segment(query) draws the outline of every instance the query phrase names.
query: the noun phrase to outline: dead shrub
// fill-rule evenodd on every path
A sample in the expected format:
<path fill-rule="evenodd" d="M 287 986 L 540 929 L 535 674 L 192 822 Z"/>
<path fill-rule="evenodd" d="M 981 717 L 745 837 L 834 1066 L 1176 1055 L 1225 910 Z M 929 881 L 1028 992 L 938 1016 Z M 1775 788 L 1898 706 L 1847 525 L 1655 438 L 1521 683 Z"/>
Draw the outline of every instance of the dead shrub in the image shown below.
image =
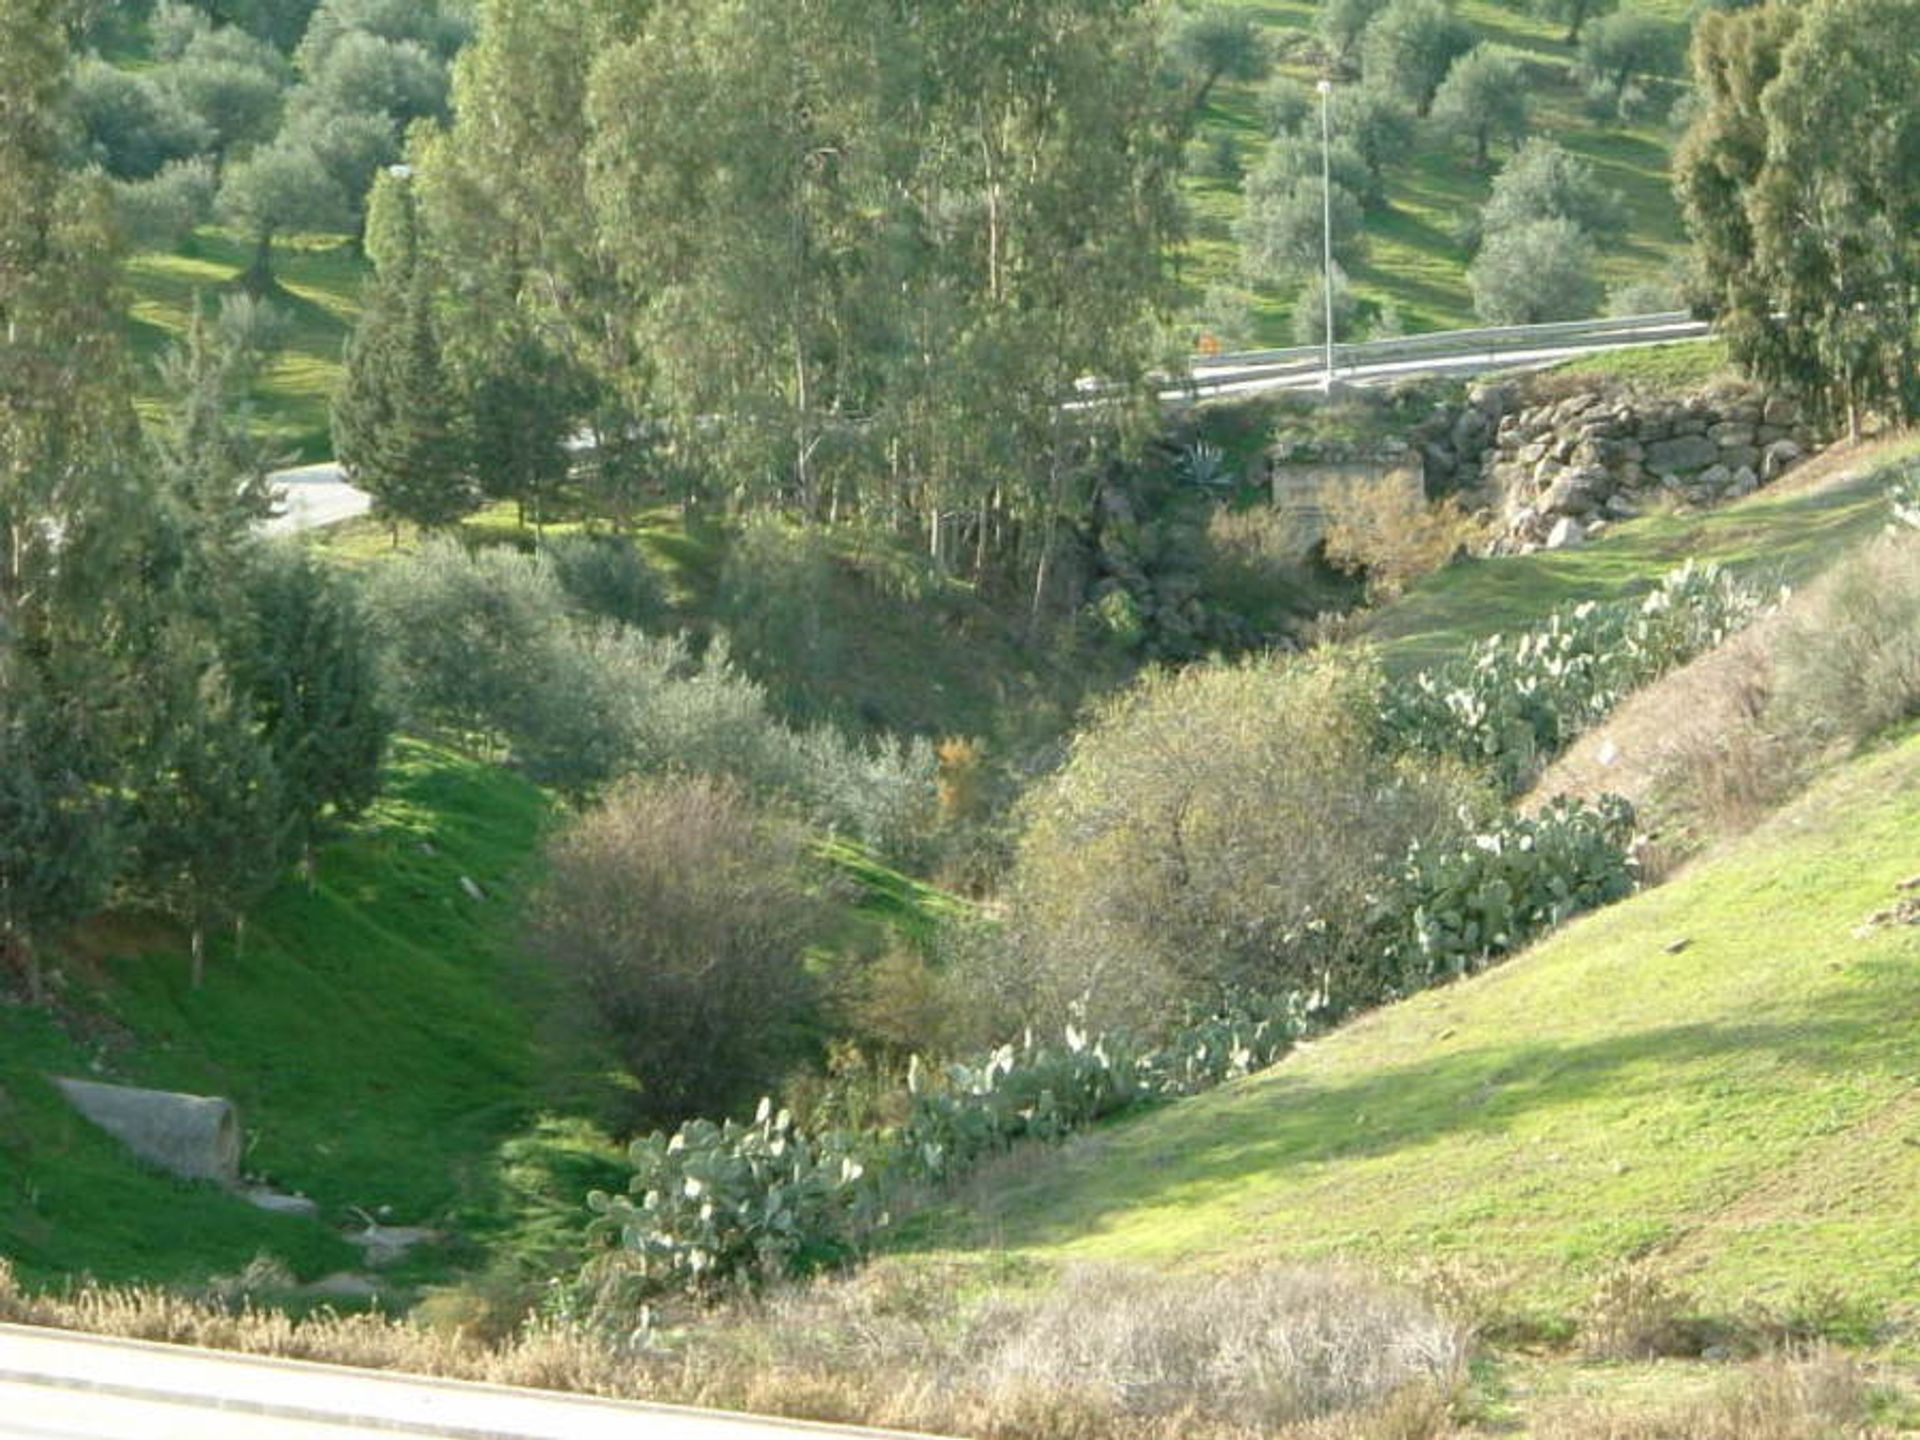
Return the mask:
<path fill-rule="evenodd" d="M 1691 1294 L 1675 1288 L 1667 1278 L 1647 1264 L 1638 1262 L 1621 1265 L 1604 1277 L 1580 1313 L 1579 1344 L 1585 1357 L 1597 1360 L 1635 1360 L 1698 1355 L 1705 1344 Z"/>
<path fill-rule="evenodd" d="M 1333 482 L 1322 489 L 1320 500 L 1327 522 L 1324 546 L 1328 560 L 1341 570 L 1365 574 L 1369 599 L 1377 602 L 1395 597 L 1416 580 L 1448 564 L 1471 543 L 1479 529 L 1453 496 L 1429 503 L 1417 484 L 1352 478 Z"/>
<path fill-rule="evenodd" d="M 1662 1410 L 1626 1409 L 1589 1400 L 1556 1407 L 1541 1416 L 1532 1432 L 1540 1440 L 1836 1440 L 1892 1434 L 1869 1424 L 1869 1388 L 1857 1364 L 1837 1352 L 1822 1349 L 1795 1355 L 1778 1355 L 1753 1363 L 1708 1399 Z"/>
<path fill-rule="evenodd" d="M 1004 1440 L 1240 1440 L 1279 1434 L 1306 1440 L 1439 1440 L 1465 1369 L 1464 1334 L 1410 1295 L 1328 1269 L 1291 1268 L 1199 1279 L 1109 1268 L 1074 1271 L 1048 1290 L 1029 1271 L 879 1264 L 860 1274 L 771 1295 L 657 1333 L 617 1336 L 572 1323 L 538 1322 L 495 1344 L 482 1343 L 457 1326 L 439 1329 L 376 1314 L 299 1317 L 146 1290 L 85 1285 L 67 1297 L 27 1296 L 0 1259 L 0 1320 L 282 1357 L 620 1398 L 714 1407 Z"/>
<path fill-rule="evenodd" d="M 1768 715 L 1776 730 L 1796 733 L 1808 748 L 1834 743 L 1854 745 L 1920 712 L 1920 533 L 1904 530 L 1882 537 L 1836 567 L 1811 594 L 1812 603 L 1789 624 L 1778 645 L 1778 684 Z"/>

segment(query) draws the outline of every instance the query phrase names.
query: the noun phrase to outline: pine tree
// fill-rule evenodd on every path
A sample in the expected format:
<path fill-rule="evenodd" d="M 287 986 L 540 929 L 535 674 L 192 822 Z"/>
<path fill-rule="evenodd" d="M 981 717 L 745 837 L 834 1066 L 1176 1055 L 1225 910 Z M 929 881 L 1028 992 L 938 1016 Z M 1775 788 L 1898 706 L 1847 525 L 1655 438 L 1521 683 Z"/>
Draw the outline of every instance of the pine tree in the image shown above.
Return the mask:
<path fill-rule="evenodd" d="M 373 495 L 375 512 L 391 521 L 396 546 L 401 519 L 429 529 L 449 526 L 476 508 L 479 496 L 471 474 L 471 448 L 463 432 L 455 386 L 444 360 L 432 305 L 431 274 L 410 235 L 381 270 L 347 352 L 345 377 L 332 406 L 332 430 L 336 454 L 350 482 Z"/>
<path fill-rule="evenodd" d="M 185 338 L 162 357 L 159 372 L 171 402 L 152 440 L 161 490 L 188 532 L 189 544 L 212 563 L 228 565 L 274 507 L 269 475 L 279 460 L 252 432 L 249 412 L 241 396 L 249 365 L 228 334 L 209 322 L 196 296 Z"/>
<path fill-rule="evenodd" d="M 377 795 L 392 719 L 381 702 L 372 639 L 348 586 L 302 548 L 274 546 L 259 552 L 245 575 L 246 628 L 233 647 L 232 674 L 252 706 L 279 777 L 286 806 L 289 846 L 310 874 L 314 849 L 328 822 L 359 816 Z"/>
<path fill-rule="evenodd" d="M 196 627 L 183 622 L 174 633 L 169 650 L 171 693 L 151 698 L 153 764 L 135 801 L 139 886 L 189 928 L 193 986 L 203 983 L 206 933 L 216 926 L 235 921 L 280 878 L 287 855 L 288 813 L 280 779 L 252 713 Z"/>

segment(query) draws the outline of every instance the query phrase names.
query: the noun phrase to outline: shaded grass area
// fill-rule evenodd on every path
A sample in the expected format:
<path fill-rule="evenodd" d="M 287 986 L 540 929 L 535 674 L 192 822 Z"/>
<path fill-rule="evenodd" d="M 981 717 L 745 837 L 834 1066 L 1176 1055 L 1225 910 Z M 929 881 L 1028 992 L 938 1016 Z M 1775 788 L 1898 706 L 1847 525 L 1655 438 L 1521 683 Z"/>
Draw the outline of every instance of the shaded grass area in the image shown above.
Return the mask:
<path fill-rule="evenodd" d="M 255 392 L 256 418 L 265 437 L 300 462 L 320 461 L 331 457 L 328 410 L 331 393 L 341 373 L 343 348 L 360 308 L 360 290 L 370 269 L 351 242 L 336 236 L 277 243 L 274 269 L 280 289 L 269 299 L 288 324 L 287 346 L 259 380 Z M 211 314 L 221 293 L 237 289 L 252 249 L 233 234 L 209 228 L 197 232 L 176 254 L 143 253 L 128 261 L 127 274 L 132 297 L 131 339 L 140 366 L 142 409 L 149 414 L 161 399 L 152 362 L 187 329 L 196 295 Z"/>
<path fill-rule="evenodd" d="M 1614 1264 L 1647 1257 L 1673 1269 L 1711 1306 L 1780 1300 L 1824 1284 L 1893 1313 L 1910 1304 L 1920 1216 L 1909 1201 L 1920 1178 L 1920 1086 L 1912 1062 L 1920 1011 L 1920 934 L 1902 925 L 1853 933 L 1915 867 L 1920 808 L 1920 741 L 1910 738 L 1834 777 L 1742 842 L 1658 890 L 1580 920 L 1517 961 L 1369 1015 L 1250 1080 L 1115 1127 L 973 1192 L 970 1213 L 949 1210 L 909 1231 L 908 1247 L 931 1252 L 987 1245 L 1040 1261 L 1115 1259 L 1229 1269 L 1271 1260 L 1339 1256 L 1382 1267 L 1452 1257 L 1511 1269 L 1520 1299 L 1564 1308 Z"/>
<path fill-rule="evenodd" d="M 1920 452 L 1920 439 L 1909 438 L 1864 448 L 1832 483 L 1800 490 L 1788 483 L 1777 493 L 1764 491 L 1744 501 L 1708 512 L 1653 514 L 1615 526 L 1603 537 L 1580 548 L 1460 563 L 1435 573 L 1374 617 L 1364 630 L 1392 669 L 1412 669 L 1446 660 L 1476 639 L 1532 625 L 1562 604 L 1619 597 L 1641 591 L 1690 558 L 1718 562 L 1765 583 L 1803 584 L 1886 523 L 1884 466 Z"/>
<path fill-rule="evenodd" d="M 1563 43 L 1563 26 L 1520 9 L 1483 0 L 1467 0 L 1457 8 L 1485 42 L 1523 63 L 1532 106 L 1531 129 L 1591 161 L 1603 182 L 1621 194 L 1629 218 L 1625 237 L 1600 246 L 1598 276 L 1607 285 L 1657 277 L 1684 246 L 1684 233 L 1671 189 L 1670 162 L 1678 131 L 1661 117 L 1631 123 L 1593 117 L 1571 72 L 1576 48 Z M 1467 148 L 1423 121 L 1410 152 L 1387 176 L 1387 202 L 1365 219 L 1366 254 L 1349 272 L 1356 294 L 1361 300 L 1395 307 L 1409 331 L 1470 326 L 1475 320 L 1464 272 L 1473 255 L 1463 233 L 1485 200 L 1503 151 L 1486 173 L 1474 168 Z M 1193 295 L 1219 284 L 1249 301 L 1260 344 L 1281 344 L 1290 340 L 1291 308 L 1300 282 L 1247 284 L 1232 235 L 1242 207 L 1237 184 L 1195 177 L 1187 188 L 1194 233 L 1184 252 L 1181 276 Z M 1199 133 L 1234 135 L 1245 170 L 1255 170 L 1267 144 L 1256 86 L 1228 83 L 1217 87 Z M 1317 6 L 1266 0 L 1230 0 L 1256 14 L 1282 52 L 1281 70 L 1311 86 L 1317 74 L 1287 50 L 1311 33 Z M 1683 38 L 1689 11 L 1683 0 L 1638 0 L 1627 7 L 1657 17 Z M 1686 87 L 1675 79 L 1650 85 L 1657 114 L 1662 116 Z"/>
<path fill-rule="evenodd" d="M 546 815 L 540 792 L 502 772 L 427 745 L 406 742 L 397 751 L 386 796 L 348 838 L 324 851 L 314 888 L 290 880 L 251 917 L 244 954 L 216 945 L 203 989 L 192 990 L 175 936 L 120 920 L 93 928 L 67 966 L 67 1018 L 0 1007 L 0 1247 L 31 1279 L 84 1271 L 109 1279 L 186 1280 L 241 1268 L 259 1251 L 279 1256 L 303 1277 L 344 1264 L 352 1254 L 321 1225 L 267 1216 L 210 1186 L 181 1185 L 130 1160 L 115 1143 L 70 1113 L 45 1076 L 60 1072 L 230 1097 L 239 1107 L 247 1139 L 242 1170 L 314 1197 L 330 1225 L 389 1205 L 394 1223 L 483 1224 L 498 1206 L 491 1156 L 499 1141 L 523 1124 L 540 1100 L 529 986 L 508 957 L 517 894 Z M 466 875 L 487 898 L 471 900 L 458 883 Z"/>

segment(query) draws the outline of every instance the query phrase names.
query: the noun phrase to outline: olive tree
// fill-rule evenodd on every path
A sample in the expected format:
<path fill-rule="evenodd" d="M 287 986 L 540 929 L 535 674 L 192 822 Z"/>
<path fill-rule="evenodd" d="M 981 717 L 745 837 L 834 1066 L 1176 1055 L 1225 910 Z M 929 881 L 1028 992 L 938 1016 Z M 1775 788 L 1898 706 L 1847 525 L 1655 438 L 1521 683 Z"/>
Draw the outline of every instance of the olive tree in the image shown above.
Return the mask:
<path fill-rule="evenodd" d="M 565 986 L 578 1021 L 603 1042 L 631 1082 L 626 1119 L 668 1125 L 696 1114 L 726 1114 L 777 1088 L 789 1067 L 805 1053 L 816 995 L 805 961 L 806 948 L 819 931 L 820 912 L 806 875 L 802 831 L 754 805 L 735 784 L 699 777 L 627 782 L 573 821 L 551 843 L 531 931 L 532 948 Z"/>
<path fill-rule="evenodd" d="M 1410 770 L 1384 757 L 1373 730 L 1379 678 L 1368 662 L 1340 657 L 1212 665 L 1150 675 L 1100 709 L 1074 741 L 1067 764 L 1026 800 L 1013 880 L 1013 926 L 1033 965 L 1035 1001 L 1041 1015 L 1079 1006 L 1095 1024 L 1151 1028 L 1176 1021 L 1184 1006 L 1216 1004 L 1236 991 L 1339 995 L 1372 893 L 1412 842 L 1449 834 L 1471 789 L 1443 769 Z"/>

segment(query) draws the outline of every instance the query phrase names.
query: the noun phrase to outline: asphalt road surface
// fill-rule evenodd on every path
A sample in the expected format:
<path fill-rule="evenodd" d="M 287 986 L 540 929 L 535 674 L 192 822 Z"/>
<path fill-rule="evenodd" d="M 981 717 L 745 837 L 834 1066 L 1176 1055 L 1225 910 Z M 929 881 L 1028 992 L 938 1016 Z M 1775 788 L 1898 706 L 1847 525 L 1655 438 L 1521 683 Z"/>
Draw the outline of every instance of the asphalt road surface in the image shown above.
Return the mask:
<path fill-rule="evenodd" d="M 828 1440 L 832 1437 L 881 1437 L 880 1432 L 695 1410 L 589 1399 L 521 1389 L 438 1380 L 12 1326 L 0 1326 L 0 1438 L 26 1440 L 339 1440 L 368 1436 L 455 1437 L 459 1440 Z"/>
<path fill-rule="evenodd" d="M 269 478 L 280 499 L 280 512 L 262 526 L 268 534 L 287 534 L 319 527 L 364 514 L 370 507 L 372 497 L 344 482 L 340 466 L 332 461 L 273 473 Z"/>

